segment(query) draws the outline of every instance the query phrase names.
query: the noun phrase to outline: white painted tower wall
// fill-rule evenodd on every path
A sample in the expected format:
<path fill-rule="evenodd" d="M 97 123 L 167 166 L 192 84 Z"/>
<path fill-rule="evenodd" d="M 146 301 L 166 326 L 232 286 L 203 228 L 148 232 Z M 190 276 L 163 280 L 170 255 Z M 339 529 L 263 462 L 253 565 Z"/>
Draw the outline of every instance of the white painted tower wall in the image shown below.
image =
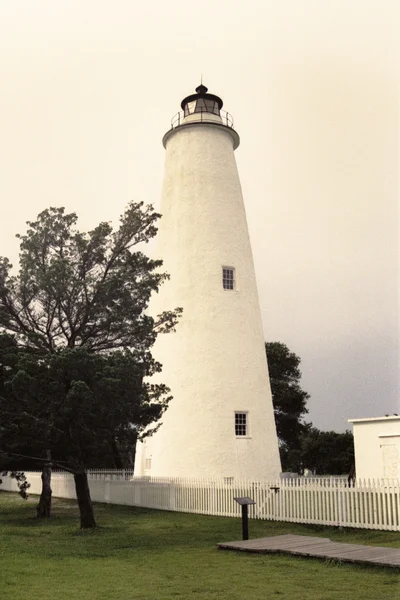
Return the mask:
<path fill-rule="evenodd" d="M 164 136 L 166 151 L 165 171 L 156 255 L 164 261 L 163 269 L 171 276 L 152 301 L 151 309 L 154 314 L 180 306 L 184 311 L 176 333 L 158 336 L 153 355 L 164 366 L 159 379 L 170 387 L 173 399 L 163 417 L 160 429 L 137 448 L 135 475 L 182 477 L 227 477 L 261 479 L 278 477 L 281 470 L 256 282 L 242 193 L 234 153 L 240 139 L 234 130 L 222 125 L 220 117 L 209 114 L 209 122 L 198 122 L 198 116 L 190 114 L 181 125 Z M 240 438 L 235 435 L 235 411 L 248 412 L 248 435 Z M 235 290 L 224 290 L 222 284 L 222 270 L 223 266 L 235 269 Z"/>

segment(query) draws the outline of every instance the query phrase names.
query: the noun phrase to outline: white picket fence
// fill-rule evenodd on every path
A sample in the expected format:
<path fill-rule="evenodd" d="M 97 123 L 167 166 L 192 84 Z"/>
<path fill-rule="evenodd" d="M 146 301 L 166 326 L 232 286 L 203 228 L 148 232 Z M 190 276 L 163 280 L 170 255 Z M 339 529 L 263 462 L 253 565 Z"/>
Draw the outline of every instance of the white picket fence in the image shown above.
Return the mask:
<path fill-rule="evenodd" d="M 373 529 L 400 531 L 400 480 L 357 480 L 354 487 L 349 487 L 345 478 L 302 478 L 260 482 L 173 478 L 135 478 L 130 471 L 97 471 L 88 472 L 92 501 L 200 514 L 235 517 L 241 516 L 240 508 L 233 498 L 247 496 L 257 503 L 249 508 L 249 517 L 253 518 L 314 524 Z M 73 476 L 63 473 L 53 473 L 52 480 L 53 497 L 76 498 Z M 41 478 L 39 472 L 25 472 L 31 486 L 28 492 L 39 495 L 41 489 Z M 3 481 L 0 490 L 17 491 L 16 482 L 8 477 L 2 477 Z"/>

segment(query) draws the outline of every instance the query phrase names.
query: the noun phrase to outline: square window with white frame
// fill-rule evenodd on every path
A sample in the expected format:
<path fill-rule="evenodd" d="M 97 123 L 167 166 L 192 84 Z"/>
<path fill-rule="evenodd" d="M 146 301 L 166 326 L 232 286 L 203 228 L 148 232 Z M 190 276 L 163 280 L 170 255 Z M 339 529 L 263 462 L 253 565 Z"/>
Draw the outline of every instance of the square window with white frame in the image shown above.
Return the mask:
<path fill-rule="evenodd" d="M 223 289 L 228 290 L 234 290 L 235 288 L 235 269 L 231 267 L 223 267 L 222 270 L 222 277 Z"/>
<path fill-rule="evenodd" d="M 235 434 L 237 437 L 241 437 L 248 436 L 248 413 L 246 412 L 235 412 Z"/>

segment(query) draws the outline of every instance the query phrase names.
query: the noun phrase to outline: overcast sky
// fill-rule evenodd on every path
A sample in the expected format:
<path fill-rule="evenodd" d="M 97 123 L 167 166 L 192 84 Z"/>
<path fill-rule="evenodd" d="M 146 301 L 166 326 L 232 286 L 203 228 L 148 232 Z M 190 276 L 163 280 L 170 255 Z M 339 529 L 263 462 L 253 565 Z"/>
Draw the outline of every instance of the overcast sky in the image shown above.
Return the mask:
<path fill-rule="evenodd" d="M 103 220 L 116 221 L 131 198 L 159 205 L 165 154 L 160 141 L 183 97 L 193 92 L 203 73 L 203 82 L 224 100 L 224 107 L 233 115 L 242 143 L 236 154 L 243 189 L 253 250 L 266 340 L 284 342 L 302 358 L 302 385 L 311 395 L 308 418 L 319 428 L 343 431 L 349 419 L 399 412 L 399 139 L 400 4 L 395 0 L 275 0 L 219 1 L 159 0 L 144 3 L 133 0 L 0 0 L 0 196 L 1 200 L 0 253 L 16 261 L 19 246 L 14 234 L 25 230 L 25 222 L 52 204 L 78 213 L 83 230 Z"/>

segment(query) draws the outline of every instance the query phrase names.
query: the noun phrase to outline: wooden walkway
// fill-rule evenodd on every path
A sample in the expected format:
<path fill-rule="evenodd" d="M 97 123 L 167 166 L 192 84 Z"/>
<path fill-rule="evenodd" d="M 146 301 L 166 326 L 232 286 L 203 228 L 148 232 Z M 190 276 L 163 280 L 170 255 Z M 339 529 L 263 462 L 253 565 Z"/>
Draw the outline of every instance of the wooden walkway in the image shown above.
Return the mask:
<path fill-rule="evenodd" d="M 345 562 L 371 564 L 400 569 L 400 548 L 375 547 L 356 544 L 341 543 L 325 538 L 289 534 L 278 536 L 216 544 L 219 549 L 258 553 L 281 553 L 334 560 Z"/>

